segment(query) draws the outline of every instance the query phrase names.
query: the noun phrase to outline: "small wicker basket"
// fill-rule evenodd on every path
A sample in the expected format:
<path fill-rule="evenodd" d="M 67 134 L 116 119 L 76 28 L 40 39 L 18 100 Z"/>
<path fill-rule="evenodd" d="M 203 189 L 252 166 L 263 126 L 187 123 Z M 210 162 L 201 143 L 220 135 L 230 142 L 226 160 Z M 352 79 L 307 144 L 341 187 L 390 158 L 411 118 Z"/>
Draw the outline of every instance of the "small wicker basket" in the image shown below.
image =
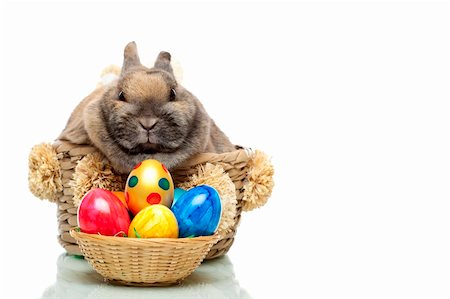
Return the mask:
<path fill-rule="evenodd" d="M 78 243 L 84 256 L 94 269 L 108 281 L 115 284 L 138 286 L 164 286 L 178 283 L 191 274 L 200 264 L 213 245 L 219 239 L 218 235 L 190 238 L 158 238 L 144 239 L 104 236 L 84 233 L 71 229 L 70 234 Z"/>
<path fill-rule="evenodd" d="M 179 167 L 171 172 L 175 185 L 187 181 L 191 175 L 195 174 L 197 170 L 197 166 L 208 163 L 221 165 L 231 179 L 235 186 L 237 203 L 236 214 L 234 218 L 234 222 L 228 234 L 215 239 L 216 243 L 212 246 L 207 254 L 206 259 L 212 259 L 223 255 L 227 253 L 234 241 L 235 234 L 240 221 L 242 206 L 242 199 L 244 195 L 244 186 L 246 181 L 252 154 L 250 151 L 238 147 L 235 151 L 221 154 L 208 153 L 196 155 Z M 74 233 L 70 234 L 70 230 L 77 225 L 77 208 L 74 204 L 73 198 L 74 192 L 71 181 L 78 162 L 87 155 L 96 152 L 96 148 L 89 145 L 78 145 L 66 142 L 58 141 L 53 144 L 61 167 L 61 174 L 63 190 L 57 194 L 57 198 L 59 231 L 59 242 L 69 254 L 81 255 L 82 253 L 74 237 Z"/>

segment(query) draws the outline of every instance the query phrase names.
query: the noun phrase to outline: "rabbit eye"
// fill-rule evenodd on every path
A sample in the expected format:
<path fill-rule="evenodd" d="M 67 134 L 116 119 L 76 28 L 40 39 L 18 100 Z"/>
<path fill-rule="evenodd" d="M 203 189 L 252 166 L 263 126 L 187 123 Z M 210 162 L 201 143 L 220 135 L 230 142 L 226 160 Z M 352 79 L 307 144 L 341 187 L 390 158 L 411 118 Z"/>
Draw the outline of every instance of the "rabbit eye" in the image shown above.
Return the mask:
<path fill-rule="evenodd" d="M 169 99 L 170 101 L 174 101 L 176 97 L 176 92 L 174 88 L 173 87 L 170 91 L 170 95 Z"/>
<path fill-rule="evenodd" d="M 119 100 L 124 101 L 126 101 L 123 91 L 120 91 L 118 96 L 119 98 Z"/>

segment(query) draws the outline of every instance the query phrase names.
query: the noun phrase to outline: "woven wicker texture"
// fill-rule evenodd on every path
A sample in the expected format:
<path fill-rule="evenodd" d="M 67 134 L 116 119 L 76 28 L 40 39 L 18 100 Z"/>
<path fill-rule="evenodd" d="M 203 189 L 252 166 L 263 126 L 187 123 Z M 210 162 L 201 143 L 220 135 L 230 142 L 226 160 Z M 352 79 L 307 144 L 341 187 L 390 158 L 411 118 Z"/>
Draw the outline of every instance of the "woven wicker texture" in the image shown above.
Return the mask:
<path fill-rule="evenodd" d="M 237 210 L 234 224 L 229 233 L 221 237 L 217 243 L 213 245 L 205 259 L 212 259 L 223 255 L 227 253 L 233 243 L 237 228 L 239 224 L 242 208 L 242 200 L 244 192 L 243 188 L 247 173 L 248 163 L 251 158 L 251 154 L 247 151 L 243 149 L 239 149 L 229 153 L 218 154 L 210 153 L 196 155 L 175 170 L 170 170 L 175 184 L 186 181 L 197 171 L 196 167 L 202 164 L 209 163 L 221 165 L 230 177 L 236 187 L 237 205 Z M 71 183 L 76 165 L 85 155 L 98 151 L 94 147 L 86 145 L 77 145 L 65 142 L 58 141 L 53 145 L 56 151 L 61 166 L 62 176 L 63 191 L 59 193 L 57 197 L 59 232 L 59 241 L 68 253 L 78 255 L 82 254 L 75 240 L 69 233 L 70 229 L 77 225 L 77 208 L 74 204 L 73 199 L 74 192 Z"/>
<path fill-rule="evenodd" d="M 200 264 L 212 246 L 218 239 L 217 235 L 204 237 L 172 239 L 166 238 L 160 238 L 144 239 L 113 237 L 81 233 L 71 229 L 70 233 L 77 241 L 83 254 L 93 268 L 107 280 L 113 283 L 138 286 L 163 286 L 178 283 L 192 273 Z"/>

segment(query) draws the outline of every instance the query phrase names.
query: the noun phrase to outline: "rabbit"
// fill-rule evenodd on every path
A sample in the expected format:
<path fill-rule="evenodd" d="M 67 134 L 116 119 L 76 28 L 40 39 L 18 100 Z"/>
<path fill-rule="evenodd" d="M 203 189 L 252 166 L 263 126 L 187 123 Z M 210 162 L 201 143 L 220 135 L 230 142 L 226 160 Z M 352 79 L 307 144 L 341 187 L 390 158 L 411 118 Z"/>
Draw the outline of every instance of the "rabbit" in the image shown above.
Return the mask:
<path fill-rule="evenodd" d="M 77 144 L 92 144 L 102 152 L 110 162 L 115 171 L 122 174 L 128 174 L 136 164 L 146 159 L 155 159 L 163 163 L 169 170 L 175 168 L 195 154 L 208 152 L 219 153 L 232 151 L 236 148 L 210 117 L 199 100 L 176 81 L 170 64 L 171 56 L 169 52 L 160 52 L 152 68 L 147 68 L 140 63 L 136 43 L 131 41 L 124 49 L 124 59 L 122 69 L 118 80 L 108 86 L 98 87 L 78 105 L 72 113 L 64 129 L 58 139 Z"/>

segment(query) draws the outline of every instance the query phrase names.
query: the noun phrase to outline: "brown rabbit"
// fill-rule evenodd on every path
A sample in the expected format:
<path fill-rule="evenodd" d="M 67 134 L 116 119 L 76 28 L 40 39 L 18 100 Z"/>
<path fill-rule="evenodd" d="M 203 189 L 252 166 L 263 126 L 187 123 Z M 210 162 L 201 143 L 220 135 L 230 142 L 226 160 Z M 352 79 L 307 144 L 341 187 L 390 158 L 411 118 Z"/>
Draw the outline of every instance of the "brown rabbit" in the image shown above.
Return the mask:
<path fill-rule="evenodd" d="M 73 112 L 59 139 L 78 144 L 92 144 L 96 147 L 108 158 L 115 170 L 121 173 L 128 174 L 137 163 L 145 159 L 156 159 L 162 162 L 171 170 L 194 154 L 208 152 L 222 153 L 236 149 L 226 136 L 216 125 L 206 112 L 199 100 L 183 87 L 176 82 L 170 62 L 171 56 L 168 52 L 161 52 L 156 61 L 153 68 L 147 68 L 141 65 L 135 42 L 131 42 L 125 47 L 123 67 L 118 81 L 105 87 L 99 87 L 79 104 Z"/>

